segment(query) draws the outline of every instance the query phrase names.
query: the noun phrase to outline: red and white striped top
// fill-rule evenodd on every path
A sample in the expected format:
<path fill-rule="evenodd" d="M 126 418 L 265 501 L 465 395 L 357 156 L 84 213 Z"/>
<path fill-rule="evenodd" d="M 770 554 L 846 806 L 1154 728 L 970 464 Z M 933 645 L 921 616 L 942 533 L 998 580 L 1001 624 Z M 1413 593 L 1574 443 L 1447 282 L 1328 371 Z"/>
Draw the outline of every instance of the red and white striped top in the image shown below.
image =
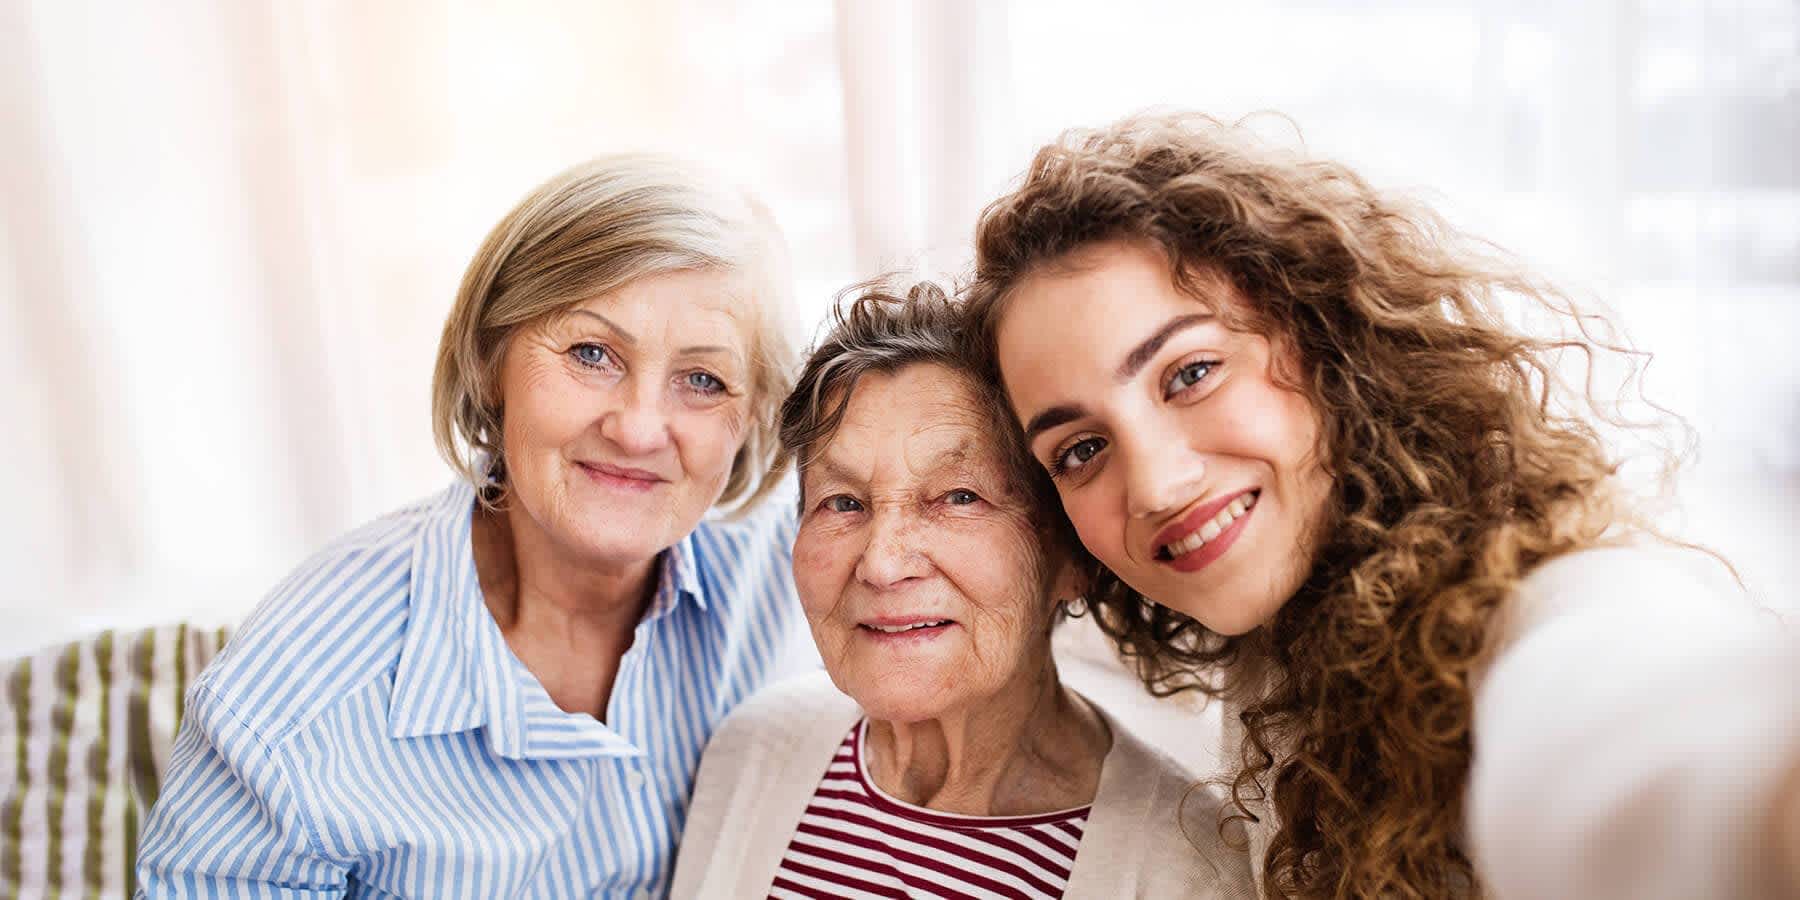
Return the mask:
<path fill-rule="evenodd" d="M 958 898 L 1017 898 L 1023 900 L 1063 897 L 1091 806 L 1033 816 L 989 817 L 946 814 L 905 803 L 882 792 L 869 778 L 862 750 L 867 722 L 863 719 L 846 736 L 806 810 L 780 864 L 770 892 L 770 898 Z"/>

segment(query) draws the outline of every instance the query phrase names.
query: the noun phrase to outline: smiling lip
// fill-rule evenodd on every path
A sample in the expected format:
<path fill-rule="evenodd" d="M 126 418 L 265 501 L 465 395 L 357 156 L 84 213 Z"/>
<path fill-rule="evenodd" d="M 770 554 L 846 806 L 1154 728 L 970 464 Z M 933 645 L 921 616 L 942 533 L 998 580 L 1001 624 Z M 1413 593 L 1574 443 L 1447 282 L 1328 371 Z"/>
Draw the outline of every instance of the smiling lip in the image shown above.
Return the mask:
<path fill-rule="evenodd" d="M 1249 489 L 1239 492 L 1222 495 L 1214 500 L 1201 505 L 1180 520 L 1159 532 L 1154 539 L 1154 549 L 1158 550 L 1190 535 L 1216 516 L 1237 497 L 1252 493 L 1254 489 Z"/>
<path fill-rule="evenodd" d="M 606 486 L 635 491 L 647 491 L 668 480 L 661 476 L 647 470 L 601 463 L 578 462 L 577 466 L 593 480 Z"/>
<path fill-rule="evenodd" d="M 1181 572 L 1193 572 L 1203 568 L 1224 554 L 1236 540 L 1248 518 L 1255 512 L 1255 505 L 1246 510 L 1215 536 L 1200 547 L 1176 557 L 1168 558 L 1163 555 L 1163 548 L 1188 537 L 1212 520 L 1236 499 L 1257 493 L 1255 488 L 1224 495 L 1204 504 L 1158 534 L 1153 545 L 1152 558 Z"/>
<path fill-rule="evenodd" d="M 858 623 L 857 630 L 866 636 L 879 640 L 919 639 L 937 636 L 958 623 L 947 616 L 884 616 Z"/>

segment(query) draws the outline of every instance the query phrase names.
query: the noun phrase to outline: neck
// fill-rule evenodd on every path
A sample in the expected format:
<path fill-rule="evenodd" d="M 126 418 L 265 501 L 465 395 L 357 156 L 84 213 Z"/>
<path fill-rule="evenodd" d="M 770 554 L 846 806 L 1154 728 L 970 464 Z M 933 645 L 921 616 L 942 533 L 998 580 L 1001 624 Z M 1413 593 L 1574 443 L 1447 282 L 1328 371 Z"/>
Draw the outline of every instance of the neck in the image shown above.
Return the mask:
<path fill-rule="evenodd" d="M 474 518 L 473 537 L 477 568 L 487 606 L 504 632 L 553 626 L 554 632 L 572 635 L 602 631 L 630 630 L 640 619 L 656 589 L 655 558 L 619 565 L 598 564 L 576 558 L 548 537 L 527 514 L 513 504 L 497 512 L 477 507 Z"/>
<path fill-rule="evenodd" d="M 513 507 L 497 512 L 477 508 L 472 529 L 476 565 L 486 606 L 498 625 L 507 644 L 563 711 L 585 713 L 606 722 L 611 691 L 620 661 L 633 643 L 636 628 L 656 591 L 655 558 L 623 566 L 595 565 L 560 548 L 521 509 Z"/>
<path fill-rule="evenodd" d="M 903 801 L 943 812 L 982 816 L 1032 815 L 1090 804 L 1097 789 L 1101 764 L 1111 744 L 1111 734 L 1090 706 L 1060 684 L 1046 641 L 1041 653 L 1042 663 L 1020 674 L 1003 689 L 934 718 L 913 722 L 870 720 L 867 752 L 871 777 L 882 790 Z"/>

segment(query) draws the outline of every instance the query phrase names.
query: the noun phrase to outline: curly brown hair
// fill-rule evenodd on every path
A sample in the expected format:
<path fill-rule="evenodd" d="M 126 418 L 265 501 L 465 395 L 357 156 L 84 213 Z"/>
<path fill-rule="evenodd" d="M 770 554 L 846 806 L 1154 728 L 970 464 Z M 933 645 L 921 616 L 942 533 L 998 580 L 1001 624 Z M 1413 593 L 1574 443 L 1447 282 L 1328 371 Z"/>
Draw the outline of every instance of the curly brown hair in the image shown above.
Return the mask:
<path fill-rule="evenodd" d="M 1617 464 L 1588 414 L 1618 423 L 1584 392 L 1564 390 L 1555 370 L 1559 353 L 1611 351 L 1642 357 L 1589 327 L 1596 322 L 1568 299 L 1426 210 L 1379 192 L 1346 167 L 1260 143 L 1246 128 L 1191 114 L 1133 118 L 1103 129 L 1070 131 L 1038 153 L 1019 187 L 986 208 L 978 225 L 976 269 L 965 310 L 971 342 L 998 384 L 995 334 L 1011 289 L 1036 270 L 1096 241 L 1145 240 L 1165 251 L 1175 284 L 1192 294 L 1202 279 L 1222 276 L 1249 302 L 1217 313 L 1234 329 L 1262 334 L 1290 349 L 1299 366 L 1289 385 L 1309 399 L 1322 424 L 1319 455 L 1332 482 L 1306 580 L 1269 623 L 1241 637 L 1224 636 L 1137 593 L 1089 557 L 1089 606 L 1154 692 L 1230 693 L 1242 706 L 1241 767 L 1228 777 L 1236 818 L 1256 819 L 1251 804 L 1268 800 L 1278 827 L 1265 856 L 1266 891 L 1284 897 L 1440 897 L 1481 887 L 1459 840 L 1471 751 L 1472 686 L 1499 613 L 1522 576 L 1547 559 L 1601 543 L 1613 527 L 1645 525 L 1618 485 Z M 1505 297 L 1522 298 L 1575 329 L 1556 337 L 1532 337 L 1506 324 L 1499 305 Z"/>

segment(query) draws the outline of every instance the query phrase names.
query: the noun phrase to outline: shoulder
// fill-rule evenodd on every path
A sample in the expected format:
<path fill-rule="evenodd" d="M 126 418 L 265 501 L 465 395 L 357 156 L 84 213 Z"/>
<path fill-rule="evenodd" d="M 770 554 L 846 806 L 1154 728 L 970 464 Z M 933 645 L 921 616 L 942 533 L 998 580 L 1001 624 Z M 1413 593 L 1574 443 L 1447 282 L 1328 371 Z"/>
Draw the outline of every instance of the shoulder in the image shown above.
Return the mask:
<path fill-rule="evenodd" d="M 1175 891 L 1187 896 L 1224 897 L 1254 897 L 1254 877 L 1241 825 L 1226 822 L 1229 801 L 1222 787 L 1202 780 L 1191 769 L 1150 745 L 1103 709 L 1114 743 L 1104 762 L 1101 781 L 1081 849 L 1083 866 L 1105 865 L 1122 884 L 1135 884 L 1137 896 L 1162 896 Z"/>
<path fill-rule="evenodd" d="M 423 532 L 441 519 L 456 493 L 454 489 L 388 514 L 345 533 L 299 565 L 271 591 L 230 638 L 222 652 L 200 677 L 196 686 L 266 740 L 274 740 L 337 703 L 371 679 L 392 669 L 399 657 L 410 600 L 412 575 Z"/>
<path fill-rule="evenodd" d="M 714 732 L 705 749 L 693 789 L 690 829 L 705 835 L 722 828 L 725 819 L 748 817 L 783 819 L 777 808 L 788 804 L 795 821 L 849 729 L 861 718 L 861 711 L 852 699 L 838 691 L 823 671 L 815 671 L 768 684 L 734 709 Z"/>
<path fill-rule="evenodd" d="M 1571 616 L 1626 616 L 1649 628 L 1661 623 L 1747 623 L 1759 618 L 1755 604 L 1720 560 L 1700 551 L 1645 538 L 1631 542 L 1600 546 L 1562 555 L 1538 565 L 1518 583 L 1505 619 L 1503 642 L 1510 642 L 1546 623 Z"/>
<path fill-rule="evenodd" d="M 764 595 L 791 596 L 791 556 L 796 527 L 797 514 L 791 499 L 778 496 L 766 499 L 756 507 L 736 517 L 704 521 L 699 524 L 688 540 L 697 574 L 710 595 L 717 594 L 728 602 Z"/>
<path fill-rule="evenodd" d="M 769 684 L 737 707 L 714 733 L 705 751 L 694 784 L 670 896 L 679 898 L 766 895 L 781 857 L 841 742 L 862 713 L 851 699 L 837 691 L 824 672 L 813 672 Z"/>
<path fill-rule="evenodd" d="M 1171 824 L 1181 820 L 1185 827 L 1203 820 L 1215 829 L 1226 802 L 1223 791 L 1202 778 L 1192 769 L 1151 745 L 1112 716 L 1106 716 L 1113 735 L 1113 745 L 1104 761 L 1101 788 L 1095 804 L 1126 798 L 1144 810 L 1149 819 L 1164 819 Z"/>
<path fill-rule="evenodd" d="M 706 750 L 764 747 L 777 743 L 793 746 L 811 741 L 828 742 L 834 747 L 861 715 L 861 710 L 851 698 L 839 691 L 824 670 L 815 670 L 778 681 L 761 688 L 734 709 L 715 732 Z"/>
<path fill-rule="evenodd" d="M 1552 595 L 1589 592 L 1595 589 L 1631 589 L 1659 595 L 1679 591 L 1698 591 L 1719 595 L 1733 593 L 1730 575 L 1720 561 L 1700 551 L 1643 539 L 1634 542 L 1599 546 L 1561 555 L 1539 565 L 1523 578 L 1518 589 L 1521 595 Z"/>

